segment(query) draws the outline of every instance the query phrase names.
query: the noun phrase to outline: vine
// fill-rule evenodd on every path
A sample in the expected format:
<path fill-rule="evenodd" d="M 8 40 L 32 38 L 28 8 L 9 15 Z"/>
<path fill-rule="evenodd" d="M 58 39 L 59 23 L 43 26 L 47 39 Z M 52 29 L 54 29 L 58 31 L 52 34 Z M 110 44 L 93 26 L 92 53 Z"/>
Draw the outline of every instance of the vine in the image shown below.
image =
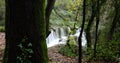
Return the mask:
<path fill-rule="evenodd" d="M 30 48 L 32 47 L 32 43 L 29 42 L 25 48 L 24 43 L 28 41 L 28 39 L 25 35 L 24 37 L 21 41 L 19 45 L 18 43 L 18 47 L 19 47 L 21 52 L 23 52 L 18 56 L 17 57 L 17 63 L 32 63 L 30 60 L 31 56 L 32 58 L 33 50 Z"/>

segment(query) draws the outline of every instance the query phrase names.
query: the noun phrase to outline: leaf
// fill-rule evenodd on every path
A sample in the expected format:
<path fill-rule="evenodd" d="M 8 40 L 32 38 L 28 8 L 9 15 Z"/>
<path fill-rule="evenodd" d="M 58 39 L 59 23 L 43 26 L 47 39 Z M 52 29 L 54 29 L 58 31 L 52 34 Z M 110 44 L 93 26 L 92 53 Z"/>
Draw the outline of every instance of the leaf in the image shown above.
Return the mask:
<path fill-rule="evenodd" d="M 33 45 L 31 44 L 33 43 L 30 43 L 29 42 L 28 47 Z"/>
<path fill-rule="evenodd" d="M 19 44 L 18 47 L 23 48 L 22 44 Z"/>

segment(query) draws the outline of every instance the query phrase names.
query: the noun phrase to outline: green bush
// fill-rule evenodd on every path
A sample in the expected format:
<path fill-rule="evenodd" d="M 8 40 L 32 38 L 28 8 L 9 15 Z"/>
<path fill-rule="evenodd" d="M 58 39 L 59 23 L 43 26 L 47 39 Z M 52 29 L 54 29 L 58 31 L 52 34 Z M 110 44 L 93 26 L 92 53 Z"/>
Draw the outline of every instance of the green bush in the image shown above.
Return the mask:
<path fill-rule="evenodd" d="M 74 57 L 78 56 L 78 47 L 76 42 L 74 38 L 74 36 L 68 36 L 68 39 L 66 45 L 62 46 L 59 51 L 59 53 L 60 53 L 66 56 L 70 57 Z"/>
<path fill-rule="evenodd" d="M 0 32 L 5 32 L 5 27 L 4 26 L 0 26 Z"/>
<path fill-rule="evenodd" d="M 78 46 L 73 45 L 67 46 L 69 45 L 65 45 L 61 47 L 59 51 L 59 53 L 64 54 L 62 55 L 70 57 L 74 57 L 78 56 Z"/>
<path fill-rule="evenodd" d="M 115 33 L 115 34 L 111 41 L 107 42 L 104 36 L 103 35 L 100 39 L 100 42 L 97 43 L 96 54 L 96 58 L 92 57 L 94 56 L 93 52 L 94 52 L 93 48 L 88 49 L 85 53 L 89 53 L 88 57 L 87 55 L 87 60 L 95 59 L 98 60 L 111 61 L 116 61 L 116 58 L 117 60 L 120 56 L 119 53 L 120 53 L 119 49 L 120 51 L 119 47 L 120 48 L 119 44 L 120 46 L 120 40 L 118 38 L 120 35 L 120 34 L 116 33 L 118 34 Z"/>

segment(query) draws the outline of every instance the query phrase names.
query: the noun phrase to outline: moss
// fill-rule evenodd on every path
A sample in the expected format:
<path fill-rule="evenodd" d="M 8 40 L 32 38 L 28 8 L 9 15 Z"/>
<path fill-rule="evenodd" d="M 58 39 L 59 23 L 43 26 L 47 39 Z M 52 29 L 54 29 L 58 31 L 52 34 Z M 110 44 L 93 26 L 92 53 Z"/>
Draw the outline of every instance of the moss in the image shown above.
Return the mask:
<path fill-rule="evenodd" d="M 40 34 L 40 40 L 38 41 L 39 43 L 38 44 L 38 48 L 41 49 L 40 52 L 42 56 L 42 60 L 40 60 L 44 63 L 48 63 L 48 55 L 46 54 L 48 54 L 46 42 L 46 27 L 45 14 L 45 1 L 47 0 L 38 0 L 40 1 L 36 0 L 34 4 L 34 11 L 35 15 L 34 13 L 35 24 L 38 30 L 39 36 Z"/>

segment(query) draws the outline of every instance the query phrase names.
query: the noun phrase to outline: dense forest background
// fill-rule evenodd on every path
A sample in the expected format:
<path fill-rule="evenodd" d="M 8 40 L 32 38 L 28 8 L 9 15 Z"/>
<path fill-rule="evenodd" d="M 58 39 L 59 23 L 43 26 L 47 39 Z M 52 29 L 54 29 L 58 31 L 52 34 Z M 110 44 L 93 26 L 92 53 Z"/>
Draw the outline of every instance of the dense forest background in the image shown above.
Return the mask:
<path fill-rule="evenodd" d="M 4 0 L 1 0 L 0 3 L 0 26 L 4 26 L 5 24 L 5 4 Z"/>
<path fill-rule="evenodd" d="M 117 63 L 120 57 L 120 10 L 120 0 L 84 0 L 50 0 L 52 1 L 51 3 L 55 1 L 55 4 L 53 4 L 52 10 L 51 12 L 46 10 L 50 15 L 50 18 L 46 18 L 46 20 L 49 19 L 49 21 L 45 23 L 50 25 L 44 29 L 48 30 L 46 32 L 47 34 L 45 35 L 49 35 L 47 32 L 51 30 L 51 29 L 60 28 L 66 29 L 66 27 L 70 27 L 71 30 L 69 31 L 73 36 L 76 32 L 75 31 L 80 28 L 84 30 L 82 31 L 86 33 L 85 34 L 87 42 L 85 46 L 82 46 L 80 40 L 78 40 L 77 44 L 79 44 L 79 47 L 77 45 L 77 49 L 79 48 L 79 55 L 78 52 L 74 54 L 78 54 L 75 56 L 79 56 L 80 59 L 85 58 L 87 62 L 94 61 L 98 62 L 96 61 L 104 61 L 113 63 Z M 0 30 L 1 32 L 5 32 L 5 0 L 0 0 Z M 70 37 L 69 41 L 73 42 L 73 38 L 71 39 Z M 44 6 L 47 7 L 47 1 L 46 1 Z M 68 45 L 67 43 L 68 46 L 72 46 L 73 44 L 72 45 L 70 44 Z M 72 55 L 68 55 L 69 53 L 66 55 L 70 56 Z M 75 48 L 73 47 L 75 50 L 76 48 L 75 46 Z M 81 59 L 80 62 L 82 61 Z M 60 32 L 59 34 L 61 34 Z M 80 36 L 79 38 L 81 38 Z M 67 53 L 66 51 L 65 53 Z M 69 35 L 68 36 L 69 38 Z"/>

